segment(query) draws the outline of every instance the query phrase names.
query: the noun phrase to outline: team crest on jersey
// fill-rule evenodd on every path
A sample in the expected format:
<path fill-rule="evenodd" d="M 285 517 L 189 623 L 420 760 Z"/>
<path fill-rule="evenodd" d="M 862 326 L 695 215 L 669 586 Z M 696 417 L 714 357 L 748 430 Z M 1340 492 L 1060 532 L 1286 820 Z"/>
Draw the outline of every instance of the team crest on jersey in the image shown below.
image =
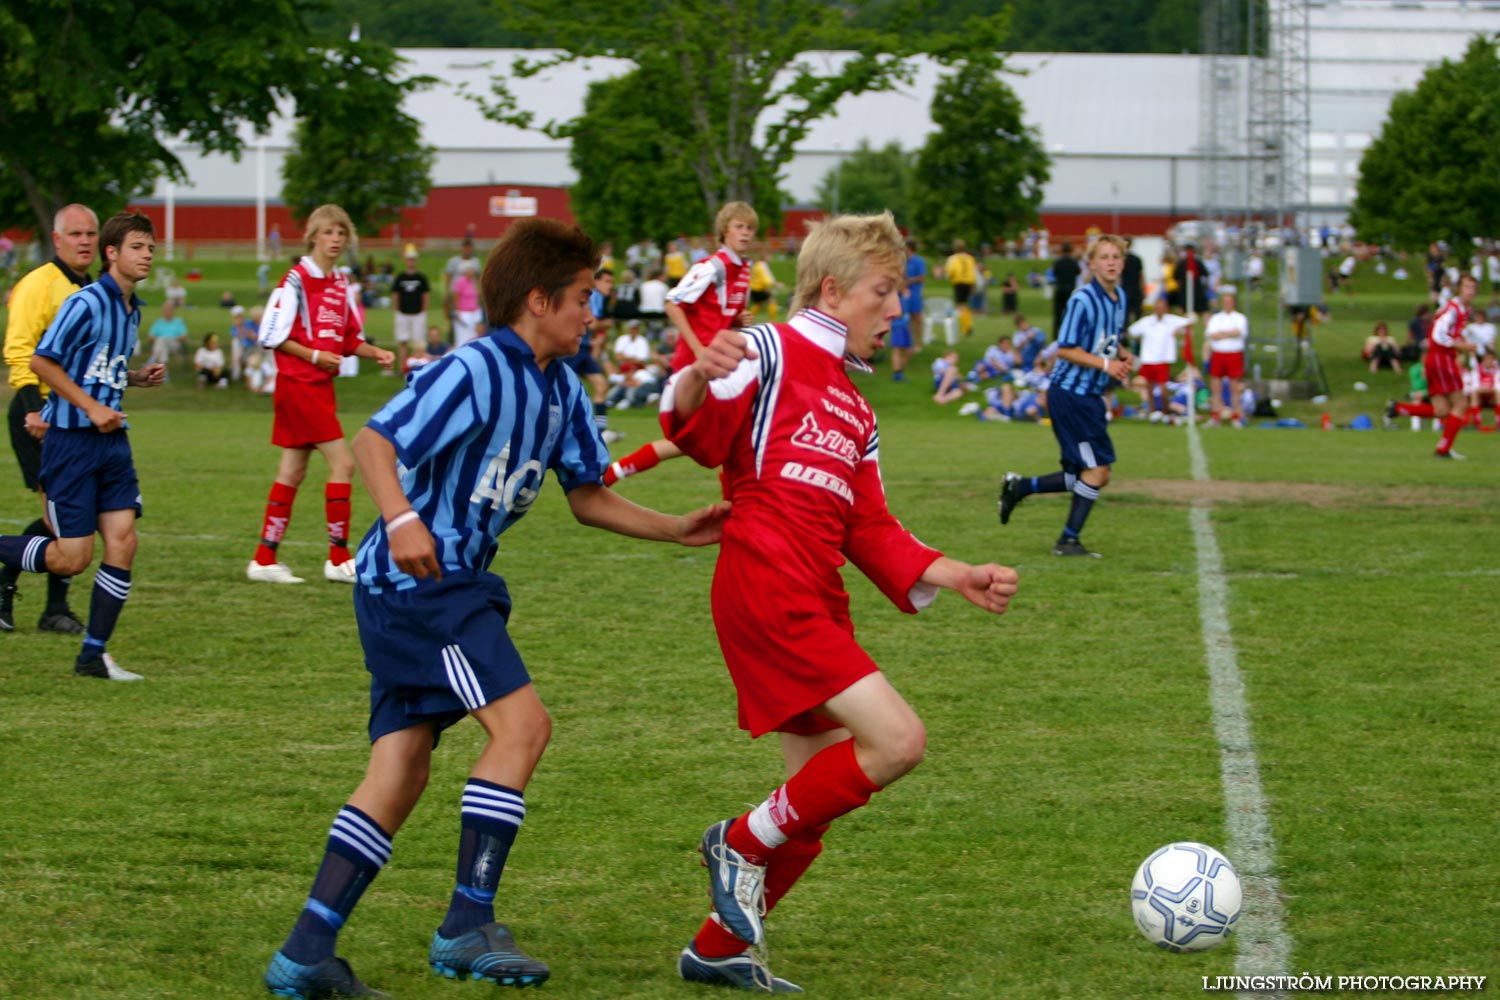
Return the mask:
<path fill-rule="evenodd" d="M 790 437 L 791 443 L 799 447 L 811 450 L 838 460 L 853 468 L 859 460 L 860 451 L 858 443 L 840 430 L 820 428 L 812 412 L 804 414 L 800 427 Z"/>

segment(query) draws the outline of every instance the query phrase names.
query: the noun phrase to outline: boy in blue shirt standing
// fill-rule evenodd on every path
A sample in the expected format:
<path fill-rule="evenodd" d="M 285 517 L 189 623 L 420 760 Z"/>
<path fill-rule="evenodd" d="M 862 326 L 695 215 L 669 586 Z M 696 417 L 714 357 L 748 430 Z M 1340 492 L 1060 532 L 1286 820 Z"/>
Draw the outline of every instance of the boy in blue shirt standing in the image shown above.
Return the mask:
<path fill-rule="evenodd" d="M 264 980 L 271 993 L 289 997 L 376 996 L 335 953 L 336 937 L 364 890 L 390 857 L 391 839 L 415 806 L 426 784 L 431 755 L 443 729 L 472 714 L 489 735 L 462 794 L 456 887 L 446 916 L 432 939 L 428 961 L 437 973 L 521 987 L 541 984 L 551 975 L 547 966 L 520 951 L 506 925 L 496 922 L 492 900 L 525 813 L 523 791 L 549 739 L 551 722 L 506 628 L 511 602 L 504 580 L 488 571 L 500 535 L 528 512 L 551 468 L 579 522 L 641 538 L 701 546 L 717 542 L 729 505 L 720 503 L 678 518 L 639 507 L 599 483 L 609 457 L 595 424 L 589 394 L 563 360 L 577 353 L 590 314 L 589 297 L 599 250 L 580 229 L 537 217 L 515 223 L 495 246 L 484 268 L 481 287 L 492 332 L 414 372 L 410 384 L 371 419 L 352 444 L 359 471 L 381 514 L 358 549 L 355 611 L 371 685 L 371 756 L 367 775 L 334 820 L 321 867 L 297 924 L 270 964 Z"/>
<path fill-rule="evenodd" d="M 1118 286 L 1125 261 L 1125 243 L 1120 237 L 1107 235 L 1098 237 L 1087 253 L 1092 280 L 1069 296 L 1058 337 L 1057 360 L 1047 392 L 1048 411 L 1061 453 L 1061 471 L 1038 477 L 1024 477 L 1011 471 L 1004 475 L 999 500 L 1000 523 L 1007 524 L 1017 504 L 1033 493 L 1072 492 L 1072 503 L 1066 524 L 1052 551 L 1055 556 L 1099 557 L 1080 542 L 1081 532 L 1101 489 L 1108 483 L 1115 454 L 1108 433 L 1108 419 L 1103 396 L 1112 381 L 1127 381 L 1135 358 L 1120 344 L 1127 313 L 1126 296 Z"/>
<path fill-rule="evenodd" d="M 41 414 L 48 428 L 43 441 L 40 478 L 55 536 L 0 536 L 0 562 L 20 570 L 69 577 L 82 573 L 93 559 L 95 532 L 103 538 L 104 552 L 92 593 L 88 628 L 73 672 L 78 676 L 121 681 L 141 680 L 141 676 L 120 667 L 105 650 L 131 588 L 131 568 L 137 544 L 134 521 L 141 515 L 142 501 L 121 405 L 126 386 L 158 386 L 165 380 L 165 366 L 151 363 L 133 372 L 126 367 L 137 346 L 142 304 L 133 291 L 150 274 L 155 246 L 152 222 L 142 214 L 121 212 L 107 221 L 98 238 L 107 268 L 98 281 L 67 297 L 31 357 L 30 368 L 51 390 Z"/>

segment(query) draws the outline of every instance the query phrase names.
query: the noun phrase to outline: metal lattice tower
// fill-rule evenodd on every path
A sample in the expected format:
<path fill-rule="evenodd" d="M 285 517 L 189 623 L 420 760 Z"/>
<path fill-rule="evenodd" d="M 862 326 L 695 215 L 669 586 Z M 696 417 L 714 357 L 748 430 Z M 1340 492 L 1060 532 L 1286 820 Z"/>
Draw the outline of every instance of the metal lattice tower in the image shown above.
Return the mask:
<path fill-rule="evenodd" d="M 1249 99 L 1249 200 L 1252 209 L 1268 228 L 1279 226 L 1304 226 L 1309 200 L 1310 66 L 1308 10 L 1306 0 L 1252 0 L 1249 15 L 1251 42 L 1264 35 L 1265 52 L 1252 59 Z M 1256 26 L 1257 6 L 1265 24 Z"/>
<path fill-rule="evenodd" d="M 1201 190 L 1201 217 L 1205 219 L 1226 219 L 1242 213 L 1246 204 L 1242 163 L 1244 138 L 1240 126 L 1239 94 L 1245 42 L 1238 0 L 1201 0 L 1201 41 L 1202 45 L 1199 147 L 1202 159 Z"/>

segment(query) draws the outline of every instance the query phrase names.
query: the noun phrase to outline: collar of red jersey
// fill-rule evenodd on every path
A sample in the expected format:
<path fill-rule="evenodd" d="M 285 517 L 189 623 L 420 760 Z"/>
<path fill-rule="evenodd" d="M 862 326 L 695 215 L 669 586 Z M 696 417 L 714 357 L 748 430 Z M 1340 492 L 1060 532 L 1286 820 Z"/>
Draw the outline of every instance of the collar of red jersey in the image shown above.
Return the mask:
<path fill-rule="evenodd" d="M 842 357 L 846 366 L 862 372 L 873 372 L 871 366 L 864 360 L 847 353 L 847 326 L 840 321 L 816 309 L 806 308 L 790 318 L 789 324 L 806 338 L 835 357 Z"/>
<path fill-rule="evenodd" d="M 319 279 L 328 277 L 318 266 L 311 255 L 304 255 L 300 261 L 301 266 L 306 270 L 311 277 Z M 337 273 L 336 267 L 334 272 Z"/>

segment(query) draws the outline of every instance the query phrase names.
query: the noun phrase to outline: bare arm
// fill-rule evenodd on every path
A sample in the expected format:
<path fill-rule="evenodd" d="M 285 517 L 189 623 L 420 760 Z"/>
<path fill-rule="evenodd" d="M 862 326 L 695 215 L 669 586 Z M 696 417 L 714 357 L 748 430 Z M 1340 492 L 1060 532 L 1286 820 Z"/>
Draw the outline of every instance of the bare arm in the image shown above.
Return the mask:
<path fill-rule="evenodd" d="M 687 546 L 702 546 L 716 543 L 720 538 L 723 522 L 729 514 L 730 504 L 723 501 L 680 516 L 670 515 L 637 505 L 616 492 L 595 483 L 574 488 L 567 496 L 570 507 L 579 523 L 646 540 L 675 542 Z"/>
<path fill-rule="evenodd" d="M 689 347 L 695 357 L 701 356 L 705 348 L 691 328 L 684 310 L 675 303 L 669 300 L 665 303 L 664 312 L 668 319 L 678 332 L 678 339 Z"/>
<path fill-rule="evenodd" d="M 1057 352 L 1057 356 L 1079 367 L 1103 370 L 1113 378 L 1123 381 L 1130 376 L 1130 362 L 1122 358 L 1109 361 L 1093 353 L 1078 347 L 1060 347 Z"/>
<path fill-rule="evenodd" d="M 426 525 L 418 517 L 402 517 L 408 513 L 414 513 L 401 485 L 397 471 L 397 458 L 394 446 L 390 441 L 366 426 L 355 435 L 352 448 L 361 479 L 387 525 L 390 552 L 399 569 L 417 579 L 442 579 L 441 566 L 437 559 L 435 542 Z M 399 517 L 402 521 L 393 530 L 388 526 Z"/>
<path fill-rule="evenodd" d="M 1006 611 L 1011 598 L 1018 591 L 1018 573 L 1013 569 L 995 564 L 973 565 L 942 555 L 930 565 L 920 578 L 921 582 L 955 591 L 977 606 L 996 614 Z"/>

